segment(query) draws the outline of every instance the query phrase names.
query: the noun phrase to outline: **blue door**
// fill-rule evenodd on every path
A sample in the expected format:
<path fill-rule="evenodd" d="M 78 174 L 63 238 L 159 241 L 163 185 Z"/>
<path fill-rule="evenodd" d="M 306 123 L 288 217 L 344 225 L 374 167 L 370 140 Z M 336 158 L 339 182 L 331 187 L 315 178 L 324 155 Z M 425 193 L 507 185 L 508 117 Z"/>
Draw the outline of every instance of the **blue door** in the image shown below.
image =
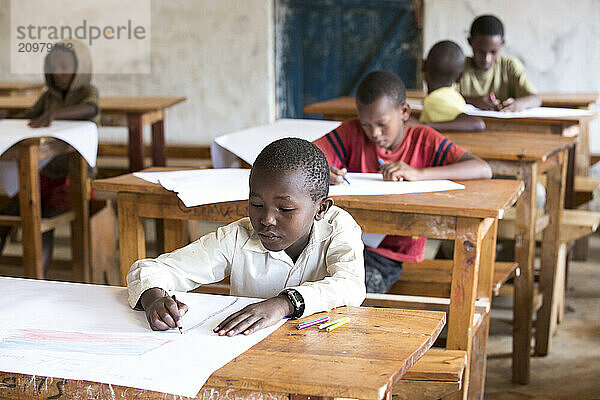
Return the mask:
<path fill-rule="evenodd" d="M 416 22 L 414 0 L 276 0 L 276 69 L 278 118 L 294 118 L 311 117 L 302 111 L 305 105 L 341 96 L 353 96 L 362 77 L 372 70 L 389 70 L 398 74 L 409 88 L 416 86 L 421 50 L 420 33 Z"/>

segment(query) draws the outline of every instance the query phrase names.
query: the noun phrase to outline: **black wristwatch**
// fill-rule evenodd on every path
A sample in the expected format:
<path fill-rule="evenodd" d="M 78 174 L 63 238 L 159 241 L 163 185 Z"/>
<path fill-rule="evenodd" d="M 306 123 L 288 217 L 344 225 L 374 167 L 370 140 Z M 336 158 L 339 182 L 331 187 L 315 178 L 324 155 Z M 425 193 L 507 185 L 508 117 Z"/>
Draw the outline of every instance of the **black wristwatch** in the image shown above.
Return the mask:
<path fill-rule="evenodd" d="M 285 289 L 278 295 L 285 295 L 288 299 L 292 305 L 294 309 L 293 313 L 287 317 L 294 319 L 296 319 L 302 316 L 304 312 L 305 306 L 304 300 L 301 294 L 297 290 L 293 289 Z"/>

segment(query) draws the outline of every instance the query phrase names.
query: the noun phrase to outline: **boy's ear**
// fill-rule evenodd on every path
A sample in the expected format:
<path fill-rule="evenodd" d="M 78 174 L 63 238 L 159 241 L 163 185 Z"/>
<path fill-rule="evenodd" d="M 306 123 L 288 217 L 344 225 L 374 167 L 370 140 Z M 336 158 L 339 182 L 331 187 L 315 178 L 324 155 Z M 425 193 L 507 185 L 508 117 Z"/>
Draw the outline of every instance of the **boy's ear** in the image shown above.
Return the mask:
<path fill-rule="evenodd" d="M 330 208 L 333 206 L 334 202 L 332 198 L 328 197 L 323 199 L 319 202 L 317 211 L 314 218 L 317 221 L 321 220 Z"/>
<path fill-rule="evenodd" d="M 400 109 L 402 120 L 402 121 L 407 122 L 410 117 L 411 110 L 410 106 L 406 100 L 404 103 L 400 105 Z"/>

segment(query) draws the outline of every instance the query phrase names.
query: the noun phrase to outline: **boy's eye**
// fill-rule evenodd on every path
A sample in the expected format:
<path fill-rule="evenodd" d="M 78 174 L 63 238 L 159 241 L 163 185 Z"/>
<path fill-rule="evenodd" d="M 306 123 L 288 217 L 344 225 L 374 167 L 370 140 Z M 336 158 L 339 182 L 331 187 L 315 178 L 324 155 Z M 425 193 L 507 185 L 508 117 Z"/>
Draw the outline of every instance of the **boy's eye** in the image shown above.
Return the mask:
<path fill-rule="evenodd" d="M 281 207 L 280 210 L 283 212 L 291 212 L 295 210 L 295 208 L 285 208 Z"/>
<path fill-rule="evenodd" d="M 262 204 L 258 203 L 251 203 L 253 202 L 250 203 L 251 207 L 258 208 L 262 207 Z"/>

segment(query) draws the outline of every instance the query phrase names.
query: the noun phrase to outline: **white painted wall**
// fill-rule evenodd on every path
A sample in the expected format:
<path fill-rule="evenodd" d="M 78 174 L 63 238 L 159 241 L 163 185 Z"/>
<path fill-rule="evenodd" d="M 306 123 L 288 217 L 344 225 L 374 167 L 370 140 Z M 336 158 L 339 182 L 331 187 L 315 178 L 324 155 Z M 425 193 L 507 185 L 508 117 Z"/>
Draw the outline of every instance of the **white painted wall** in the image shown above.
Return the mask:
<path fill-rule="evenodd" d="M 216 135 L 270 122 L 274 117 L 274 35 L 273 0 L 152 0 L 152 73 L 148 75 L 96 75 L 93 80 L 103 96 L 186 96 L 187 101 L 174 107 L 167 112 L 166 135 L 168 143 L 209 144 Z M 9 0 L 0 0 L 0 80 L 43 80 L 40 66 L 40 76 L 10 74 L 8 31 L 10 18 Z M 126 130 L 102 129 L 101 140 L 126 140 Z"/>
<path fill-rule="evenodd" d="M 424 0 L 424 50 L 425 54 L 434 43 L 443 39 L 453 40 L 460 44 L 467 55 L 473 54 L 466 40 L 471 23 L 476 16 L 483 14 L 494 14 L 502 20 L 505 27 L 505 54 L 516 56 L 524 63 L 529 78 L 539 92 L 600 92 L 600 0 L 578 0 L 574 1 L 554 0 L 503 0 Z M 591 147 L 594 152 L 600 153 L 600 124 L 596 121 L 592 127 Z"/>

